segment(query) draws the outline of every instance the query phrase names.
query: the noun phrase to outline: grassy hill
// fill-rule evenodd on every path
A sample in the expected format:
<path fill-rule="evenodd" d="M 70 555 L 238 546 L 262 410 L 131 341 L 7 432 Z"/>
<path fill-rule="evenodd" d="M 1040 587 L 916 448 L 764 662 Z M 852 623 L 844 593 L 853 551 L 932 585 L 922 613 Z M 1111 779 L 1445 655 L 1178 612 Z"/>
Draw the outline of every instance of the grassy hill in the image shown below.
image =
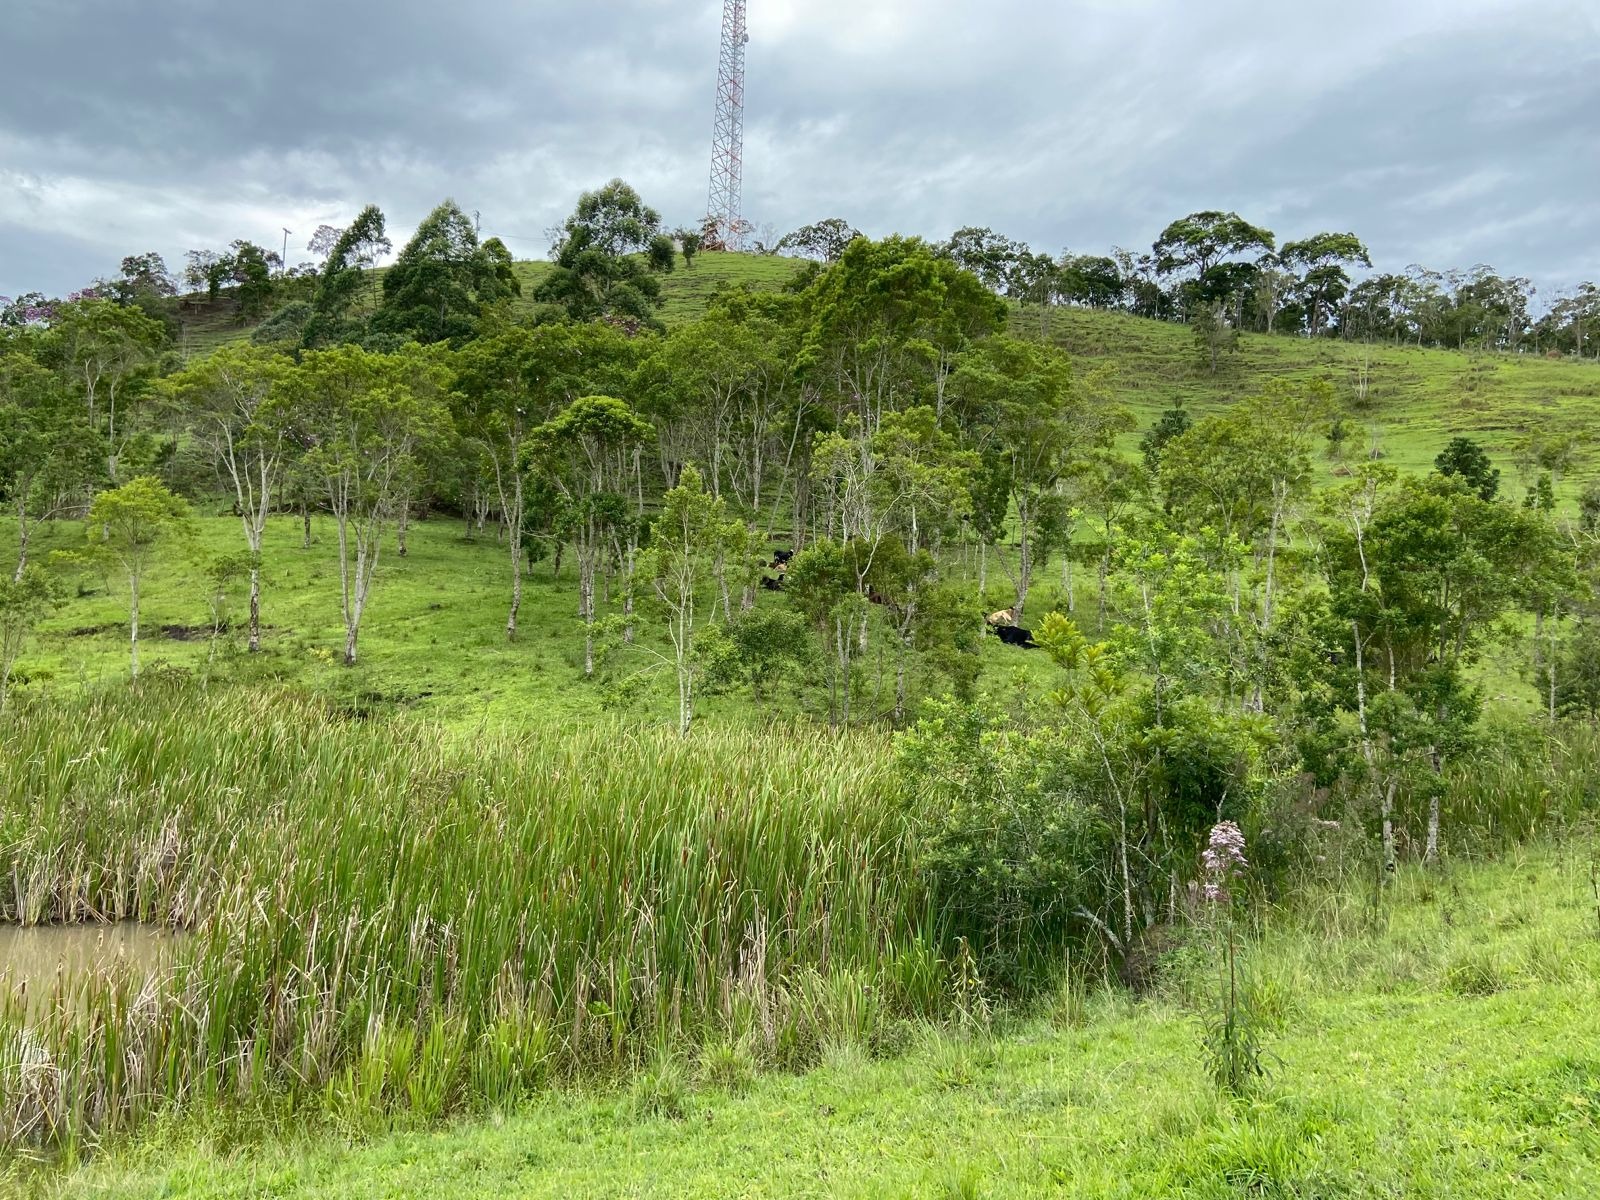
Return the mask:
<path fill-rule="evenodd" d="M 439 516 L 417 523 L 410 558 L 386 557 L 362 643 L 365 664 L 357 679 L 327 661 L 341 643 L 333 530 L 320 521 L 317 545 L 303 550 L 294 517 L 276 517 L 268 536 L 264 610 L 268 628 L 263 655 L 241 661 L 232 637 L 210 640 L 211 611 L 200 562 L 240 549 L 237 525 L 217 503 L 187 556 L 165 556 L 145 589 L 146 663 L 206 674 L 243 670 L 267 679 L 348 691 L 351 706 L 402 704 L 451 723 L 518 718 L 531 711 L 593 715 L 607 700 L 599 689 L 578 686 L 571 575 L 555 581 L 546 562 L 531 573 L 522 637 L 514 647 L 503 641 L 506 557 L 493 536 L 469 540 L 455 519 Z M 1349 410 L 1351 457 L 1376 451 L 1408 471 L 1425 471 L 1448 438 L 1461 432 L 1483 440 L 1503 471 L 1509 493 L 1520 494 L 1515 451 L 1532 434 L 1572 434 L 1580 439 L 1580 458 L 1559 491 L 1566 506 L 1600 466 L 1590 447 L 1600 420 L 1600 363 L 1247 334 L 1214 374 L 1200 363 L 1187 328 L 1115 313 L 1058 308 L 1042 332 L 1072 353 L 1083 371 L 1104 371 L 1110 387 L 1147 428 L 1161 411 L 1181 403 L 1197 415 L 1220 409 L 1276 378 L 1328 378 Z M 25 677 L 61 682 L 121 679 L 127 670 L 125 596 L 114 582 L 91 578 L 47 625 L 21 664 Z M 722 283 L 779 288 L 796 270 L 793 259 L 709 253 L 665 278 L 667 323 L 693 318 Z M 196 352 L 249 333 L 221 309 L 190 314 L 183 343 Z M 1515 645 L 1490 667 L 1494 693 L 1522 707 L 1533 703 L 1522 681 L 1524 647 Z M 999 686 L 1014 670 L 1042 670 L 1026 657 L 992 644 L 985 648 L 987 683 Z M 670 682 L 662 675 L 636 701 L 650 717 L 666 719 L 674 702 Z M 76 547 L 82 528 L 69 524 L 39 530 L 35 554 Z M 1063 587 L 1052 565 L 1037 594 L 1040 612 L 1063 604 Z M 1042 333 L 1037 309 L 1015 313 L 1014 330 L 1034 337 Z M 517 266 L 528 297 L 548 263 L 523 262 Z M 0 569 L 9 570 L 15 534 L 0 518 Z M 710 697 L 708 713 L 737 720 L 745 706 Z M 1342 468 L 1332 460 L 1317 462 L 1318 478 L 1330 484 Z M 997 607 L 1007 596 L 1004 578 L 993 571 L 990 590 Z M 1124 439 L 1133 454 L 1139 431 Z"/>
<path fill-rule="evenodd" d="M 1327 378 L 1348 409 L 1352 435 L 1346 451 L 1358 456 L 1375 450 L 1405 470 L 1425 471 L 1448 439 L 1460 433 L 1481 441 L 1500 464 L 1509 487 L 1517 484 L 1516 452 L 1531 434 L 1572 435 L 1587 443 L 1600 425 L 1600 361 L 1355 343 L 1249 333 L 1242 335 L 1236 352 L 1224 356 L 1215 374 L 1199 361 L 1188 327 L 1121 314 L 1062 307 L 1052 311 L 1042 326 L 1037 309 L 1016 312 L 1012 329 L 1022 335 L 1048 337 L 1073 354 L 1084 368 L 1104 368 L 1112 388 L 1147 427 L 1162 410 L 1181 404 L 1200 415 L 1257 390 L 1270 378 Z M 664 277 L 662 319 L 669 327 L 700 315 L 713 291 L 725 284 L 776 290 L 791 278 L 799 265 L 793 259 L 745 254 L 706 253 Z M 185 354 L 199 353 L 248 337 L 254 325 L 240 323 L 225 302 L 186 304 L 179 343 Z M 515 265 L 524 292 L 519 307 L 531 310 L 534 287 L 551 266 L 547 261 L 522 261 Z M 1600 472 L 1600 460 L 1582 452 L 1561 495 L 1570 504 L 1577 483 Z"/>
<path fill-rule="evenodd" d="M 775 290 L 791 279 L 801 264 L 792 258 L 745 254 L 703 253 L 688 267 L 680 255 L 675 270 L 663 278 L 662 321 L 669 326 L 700 316 L 711 296 L 720 285 L 749 284 L 755 288 Z M 257 323 L 239 320 L 232 300 L 225 296 L 214 303 L 201 299 L 185 299 L 180 312 L 179 350 L 186 354 L 203 354 L 223 345 L 248 339 Z M 525 260 L 513 264 L 522 292 L 514 307 L 521 312 L 533 310 L 533 293 L 538 283 L 551 268 L 549 261 Z M 384 272 L 381 268 L 373 274 L 373 293 Z"/>
<path fill-rule="evenodd" d="M 1590 444 L 1600 426 L 1600 363 L 1560 358 L 1305 339 L 1280 335 L 1242 334 L 1237 352 L 1224 356 L 1215 375 L 1200 362 L 1188 327 L 1115 313 L 1062 308 L 1051 313 L 1045 335 L 1069 351 L 1082 366 L 1107 369 L 1113 391 L 1136 412 L 1145 427 L 1164 409 L 1182 405 L 1199 415 L 1259 390 L 1268 380 L 1324 378 L 1331 382 L 1356 432 L 1348 449 L 1357 456 L 1375 448 L 1403 469 L 1425 471 L 1450 438 L 1460 433 L 1481 441 L 1502 468 L 1508 485 L 1516 482 L 1515 452 L 1530 434 L 1573 435 Z M 1037 311 L 1016 314 L 1016 330 L 1036 335 L 1041 332 Z M 1592 477 L 1599 466 L 1590 446 L 1574 472 L 1573 479 Z"/>
<path fill-rule="evenodd" d="M 664 1062 L 628 1091 L 557 1093 L 526 1107 L 434 1132 L 304 1131 L 294 1135 L 265 1113 L 260 1128 L 282 1130 L 287 1143 L 241 1150 L 229 1125 L 176 1127 L 72 1174 L 34 1180 L 42 1196 L 160 1197 L 584 1197 L 1195 1197 L 1590 1197 L 1600 1173 L 1600 1027 L 1594 1023 L 1600 950 L 1584 852 L 1575 846 L 1437 874 L 1407 870 L 1381 912 L 1359 886 L 1309 893 L 1246 953 L 1246 969 L 1268 1023 L 1269 1078 L 1248 1101 L 1220 1098 L 1206 1076 L 1199 1046 L 1213 988 L 1203 950 L 1141 1001 L 1119 991 L 1063 995 L 1053 1010 L 998 1030 L 916 1035 L 904 1053 L 877 1060 L 848 1042 L 827 1052 L 818 1071 L 750 1080 L 734 1060 Z"/>

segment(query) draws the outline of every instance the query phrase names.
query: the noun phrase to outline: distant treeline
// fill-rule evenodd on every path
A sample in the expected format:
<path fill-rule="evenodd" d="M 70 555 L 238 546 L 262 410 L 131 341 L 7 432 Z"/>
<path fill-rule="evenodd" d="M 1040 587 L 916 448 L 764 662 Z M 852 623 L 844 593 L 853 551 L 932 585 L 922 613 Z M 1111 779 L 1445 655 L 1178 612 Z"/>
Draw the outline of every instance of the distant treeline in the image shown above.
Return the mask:
<path fill-rule="evenodd" d="M 1071 305 L 1239 330 L 1440 346 L 1600 355 L 1600 286 L 1587 281 L 1560 295 L 1540 297 L 1531 280 L 1484 265 L 1436 269 L 1414 263 L 1401 272 L 1374 272 L 1366 244 L 1353 232 L 1323 231 L 1287 241 L 1234 213 L 1208 209 L 1170 222 L 1146 252 L 1114 247 L 1107 253 L 1041 252 L 987 227 L 965 226 L 934 248 L 982 280 L 989 290 L 1046 314 L 1052 306 Z M 240 321 L 268 320 L 259 340 L 302 340 L 307 347 L 354 339 L 355 328 L 340 319 L 361 298 L 355 281 L 392 251 L 381 210 L 368 205 L 348 227 L 319 226 L 305 245 L 312 258 L 290 266 L 284 253 L 238 238 L 224 249 L 191 249 L 179 274 L 155 252 L 127 256 L 115 278 L 100 279 L 67 299 L 99 296 L 134 305 L 174 328 L 184 302 L 227 297 Z M 713 222 L 670 230 L 626 185 L 616 181 L 586 198 L 591 215 L 618 208 L 596 244 L 573 244 L 571 223 L 556 231 L 551 256 L 568 272 L 586 255 L 632 253 L 641 261 L 619 269 L 587 306 L 564 273 L 540 289 L 539 301 L 652 321 L 660 296 L 653 276 L 672 267 L 676 251 L 690 264 L 699 251 L 721 249 Z M 436 325 L 422 313 L 394 314 L 407 304 L 404 285 L 383 287 L 387 315 L 358 331 L 460 337 L 451 310 L 517 293 L 509 251 L 497 237 L 479 242 L 477 222 L 448 200 L 426 219 L 412 243 L 424 257 L 468 267 L 465 290 L 441 307 Z M 833 263 L 861 232 L 836 216 L 777 237 L 769 230 L 750 241 L 752 251 Z M 0 296 L 0 326 L 46 321 L 61 301 L 33 292 L 15 299 Z M 409 249 L 394 266 L 415 267 L 418 254 Z"/>

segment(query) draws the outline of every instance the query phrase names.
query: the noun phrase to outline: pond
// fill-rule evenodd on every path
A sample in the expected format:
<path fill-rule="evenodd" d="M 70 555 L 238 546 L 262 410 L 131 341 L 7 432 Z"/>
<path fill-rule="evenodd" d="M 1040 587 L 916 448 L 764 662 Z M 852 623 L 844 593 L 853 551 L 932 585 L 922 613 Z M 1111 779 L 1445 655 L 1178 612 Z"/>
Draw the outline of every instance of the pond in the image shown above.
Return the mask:
<path fill-rule="evenodd" d="M 25 988 L 30 996 L 29 1008 L 46 996 L 58 977 L 69 983 L 77 976 L 109 970 L 130 970 L 136 974 L 152 974 L 173 963 L 181 938 L 170 931 L 130 921 L 114 923 L 31 926 L 0 925 L 0 997 L 13 998 Z"/>

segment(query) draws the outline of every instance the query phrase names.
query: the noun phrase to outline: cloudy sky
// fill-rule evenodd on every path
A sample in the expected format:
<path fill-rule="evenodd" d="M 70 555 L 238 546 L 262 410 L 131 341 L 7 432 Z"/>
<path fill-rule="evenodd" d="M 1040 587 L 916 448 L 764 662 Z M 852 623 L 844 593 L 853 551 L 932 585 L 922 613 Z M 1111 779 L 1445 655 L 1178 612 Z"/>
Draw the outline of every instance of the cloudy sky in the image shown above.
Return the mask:
<path fill-rule="evenodd" d="M 1378 267 L 1492 265 L 1534 278 L 1544 295 L 1600 274 L 1600 0 L 1349 0 L 1337 6 L 1215 0 L 749 0 L 745 214 L 776 231 L 839 214 L 875 236 L 899 231 L 941 237 L 962 224 L 985 224 L 1050 251 L 1145 247 L 1170 218 L 1198 208 L 1234 209 L 1287 238 L 1347 228 L 1367 239 Z M 318 223 L 343 224 L 369 200 L 384 208 L 397 244 L 436 201 L 450 195 L 523 258 L 546 254 L 546 234 L 583 190 L 620 174 L 676 225 L 704 213 L 721 0 L 5 0 L 0 63 L 0 293 L 63 292 L 114 270 L 122 254 L 156 249 L 177 267 L 185 250 L 245 237 L 276 248 L 288 226 L 292 263 Z"/>

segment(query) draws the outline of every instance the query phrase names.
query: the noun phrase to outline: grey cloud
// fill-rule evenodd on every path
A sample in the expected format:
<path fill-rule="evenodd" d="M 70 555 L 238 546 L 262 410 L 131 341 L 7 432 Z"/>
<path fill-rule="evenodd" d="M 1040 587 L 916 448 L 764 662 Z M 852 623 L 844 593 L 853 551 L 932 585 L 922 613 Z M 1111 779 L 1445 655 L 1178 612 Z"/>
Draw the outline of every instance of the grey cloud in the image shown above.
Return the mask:
<path fill-rule="evenodd" d="M 1200 7 L 1174 0 L 997 0 L 979 5 L 948 0 L 751 0 L 746 171 L 746 213 L 778 230 L 837 213 L 871 231 L 944 235 L 961 223 L 988 224 L 1048 249 L 1147 245 L 1167 219 L 1198 207 L 1234 207 L 1289 238 L 1324 228 L 1351 228 L 1368 240 L 1379 266 L 1495 264 L 1555 287 L 1600 275 L 1600 132 L 1600 23 L 1593 0 L 1421 0 L 1404 6 L 1352 0 L 1339 17 L 1231 0 Z M 694 221 L 704 209 L 719 3 L 648 0 L 513 3 L 507 0 L 226 3 L 222 0 L 13 0 L 0 71 L 10 82 L 0 95 L 0 292 L 67 289 L 114 268 L 120 255 L 154 247 L 169 255 L 245 235 L 276 246 L 281 225 L 305 231 L 377 201 L 400 236 L 440 197 L 452 195 L 526 256 L 545 252 L 544 230 L 570 208 L 579 190 L 621 174 L 675 221 Z"/>

